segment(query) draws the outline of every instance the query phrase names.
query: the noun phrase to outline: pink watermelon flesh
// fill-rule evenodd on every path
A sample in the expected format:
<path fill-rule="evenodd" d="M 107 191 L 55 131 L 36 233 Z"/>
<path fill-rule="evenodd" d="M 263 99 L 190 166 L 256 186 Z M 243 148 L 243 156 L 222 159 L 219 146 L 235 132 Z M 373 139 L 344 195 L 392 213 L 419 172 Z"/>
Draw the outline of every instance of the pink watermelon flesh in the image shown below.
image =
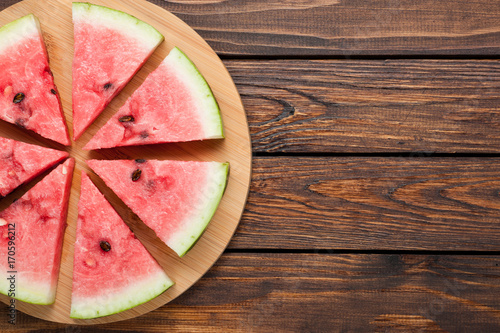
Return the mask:
<path fill-rule="evenodd" d="M 31 180 L 52 166 L 61 161 L 70 155 L 66 152 L 59 151 L 0 137 L 0 198 L 5 196 L 20 185 Z"/>
<path fill-rule="evenodd" d="M 73 77 L 73 112 L 74 140 L 78 139 L 109 103 L 125 86 L 149 57 L 164 37 L 150 26 L 127 14 L 114 10 L 105 7 L 83 3 L 73 3 L 74 42 Z"/>
<path fill-rule="evenodd" d="M 91 181 L 87 175 L 83 172 L 82 180 L 74 259 L 71 317 L 88 319 L 104 316 L 123 311 L 145 302 L 159 295 L 173 284 L 161 267 L 134 235 L 129 228 Z"/>
<path fill-rule="evenodd" d="M 30 14 L 8 24 L 0 29 L 0 80 L 0 118 L 6 121 L 35 132 L 42 136 L 65 145 L 70 145 L 68 133 L 56 87 L 55 87 L 52 73 L 49 67 L 47 54 L 37 18 Z"/>
<path fill-rule="evenodd" d="M 121 146 L 150 144 L 199 140 L 218 138 L 223 138 L 222 123 L 218 105 L 209 86 L 195 66 L 180 49 L 174 48 L 156 70 L 152 72 L 120 109 L 98 132 L 84 148 L 88 150 Z"/>
<path fill-rule="evenodd" d="M 50 304 L 54 302 L 56 290 L 62 246 L 63 235 L 66 224 L 67 210 L 74 164 L 74 159 L 68 159 L 65 163 L 59 166 L 9 207 L 0 213 L 0 265 L 2 272 L 15 271 L 15 287 L 12 295 L 10 283 L 6 278 L 0 279 L 0 293 L 4 294 L 25 302 L 37 304 Z M 13 256 L 16 261 L 9 267 L 8 262 Z M 8 253 L 9 247 L 14 247 L 13 252 Z"/>
<path fill-rule="evenodd" d="M 89 160 L 88 164 L 105 182 L 127 206 L 131 208 L 158 236 L 162 240 L 180 256 L 184 255 L 196 242 L 207 226 L 216 210 L 225 189 L 228 170 L 228 163 L 187 161 L 125 160 L 106 161 L 102 160 Z"/>

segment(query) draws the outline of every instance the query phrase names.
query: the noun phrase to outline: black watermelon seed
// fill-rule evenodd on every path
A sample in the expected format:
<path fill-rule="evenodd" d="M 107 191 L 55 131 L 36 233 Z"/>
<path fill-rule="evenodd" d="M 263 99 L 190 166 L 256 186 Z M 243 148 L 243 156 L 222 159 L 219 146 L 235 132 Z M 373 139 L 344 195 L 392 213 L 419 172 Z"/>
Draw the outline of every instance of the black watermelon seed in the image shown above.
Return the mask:
<path fill-rule="evenodd" d="M 134 122 L 135 120 L 133 116 L 124 116 L 120 118 L 119 117 L 119 122 Z"/>
<path fill-rule="evenodd" d="M 112 84 L 111 83 L 107 83 L 104 85 L 104 89 L 107 90 L 112 87 Z"/>
<path fill-rule="evenodd" d="M 135 162 L 138 163 L 144 163 L 147 161 L 144 159 L 136 159 Z"/>
<path fill-rule="evenodd" d="M 101 249 L 106 252 L 109 252 L 111 250 L 111 246 L 109 242 L 105 241 L 101 241 L 100 244 Z"/>
<path fill-rule="evenodd" d="M 138 181 L 141 177 L 142 171 L 139 169 L 138 169 L 134 171 L 131 176 L 132 181 Z"/>
<path fill-rule="evenodd" d="M 140 138 L 145 139 L 149 137 L 149 135 L 147 131 L 142 131 L 140 134 Z"/>
<path fill-rule="evenodd" d="M 53 89 L 51 89 L 50 92 L 55 95 L 56 95 L 56 91 Z"/>
<path fill-rule="evenodd" d="M 20 92 L 22 93 L 17 93 L 14 98 L 13 101 L 13 103 L 17 104 L 21 102 L 25 97 L 24 93 Z"/>
<path fill-rule="evenodd" d="M 20 118 L 15 120 L 15 125 L 16 125 L 21 128 L 25 128 L 25 120 Z"/>

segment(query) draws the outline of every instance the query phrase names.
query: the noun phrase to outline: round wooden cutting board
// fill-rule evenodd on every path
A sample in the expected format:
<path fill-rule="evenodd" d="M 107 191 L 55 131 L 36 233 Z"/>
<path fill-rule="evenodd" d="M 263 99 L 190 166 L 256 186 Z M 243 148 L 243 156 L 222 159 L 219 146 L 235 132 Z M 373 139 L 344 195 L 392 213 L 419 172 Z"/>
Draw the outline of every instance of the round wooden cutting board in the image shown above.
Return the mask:
<path fill-rule="evenodd" d="M 167 303 L 184 292 L 198 280 L 216 261 L 228 244 L 238 224 L 245 205 L 249 188 L 251 168 L 251 146 L 247 121 L 240 97 L 230 76 L 219 58 L 204 40 L 193 30 L 174 15 L 146 1 L 105 0 L 91 2 L 128 13 L 152 25 L 165 36 L 165 40 L 134 78 L 110 104 L 83 136 L 68 148 L 0 120 L 0 136 L 67 151 L 77 160 L 69 206 L 56 301 L 52 306 L 41 306 L 16 301 L 16 309 L 42 319 L 63 323 L 82 324 L 108 323 L 135 317 L 153 310 Z M 81 174 L 82 170 L 87 172 L 98 187 L 165 270 L 175 283 L 173 287 L 151 301 L 124 312 L 105 317 L 89 320 L 76 320 L 69 318 L 71 295 L 73 253 Z M 181 259 L 156 237 L 153 231 L 146 227 L 87 166 L 85 161 L 89 159 L 138 159 L 152 159 L 203 160 L 209 161 L 230 162 L 230 176 L 225 194 L 208 228 L 194 248 Z M 180 47 L 197 66 L 212 88 L 221 108 L 226 138 L 222 140 L 128 147 L 87 152 L 81 149 L 105 122 L 113 115 L 131 94 L 160 63 L 174 46 Z M 60 95 L 68 126 L 72 135 L 71 90 L 72 84 L 71 69 L 73 54 L 73 30 L 71 14 L 71 0 L 25 0 L 10 7 L 0 13 L 0 26 L 27 14 L 32 13 L 39 18 L 50 60 L 50 64 Z M 20 196 L 33 186 L 33 182 L 18 189 L 0 202 L 0 209 L 6 208 L 14 199 Z M 1 294 L 0 300 L 8 304 L 9 299 Z"/>

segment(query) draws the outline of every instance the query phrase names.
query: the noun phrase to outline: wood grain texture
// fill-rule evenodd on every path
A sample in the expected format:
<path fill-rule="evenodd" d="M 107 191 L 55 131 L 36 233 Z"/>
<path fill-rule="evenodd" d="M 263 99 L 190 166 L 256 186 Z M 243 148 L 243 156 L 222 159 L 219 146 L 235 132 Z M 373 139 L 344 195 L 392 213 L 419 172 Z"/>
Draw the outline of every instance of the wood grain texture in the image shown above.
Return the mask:
<path fill-rule="evenodd" d="M 259 157 L 254 159 L 253 174 L 248 202 L 241 222 L 230 244 L 233 249 L 337 249 L 368 250 L 500 251 L 500 158 L 490 158 L 328 157 Z"/>
<path fill-rule="evenodd" d="M 79 326 L 50 323 L 19 312 L 15 328 L 0 320 L 0 332 L 164 332 L 168 329 L 183 332 L 276 332 L 340 331 L 355 332 L 411 332 L 500 331 L 500 256 L 474 255 L 474 251 L 500 251 L 500 158 L 476 157 L 435 158 L 431 153 L 499 153 L 500 60 L 372 60 L 386 57 L 498 57 L 500 49 L 500 1 L 371 0 L 255 1 L 215 0 L 150 0 L 190 24 L 222 57 L 242 96 L 249 120 L 253 147 L 259 157 L 254 159 L 251 193 L 240 225 L 228 251 L 196 285 L 172 302 L 142 316 L 110 324 Z M 337 254 L 331 251 L 337 249 L 368 252 L 378 250 L 405 251 L 419 250 L 444 251 L 470 251 L 469 255 Z M 91 153 L 92 158 L 141 157 L 143 150 L 119 150 L 112 152 Z M 399 153 L 405 153 L 411 157 L 327 157 L 331 153 Z M 371 60 L 317 60 L 321 58 L 366 58 Z M 18 1 L 0 0 L 0 10 Z M 7 309 L 0 307 L 0 318 L 7 318 Z"/>
<path fill-rule="evenodd" d="M 400 55 L 498 55 L 500 48 L 499 42 L 500 38 L 500 2 L 483 0 L 478 1 L 456 0 L 443 1 L 421 0 L 377 0 L 373 1 L 351 0 L 317 0 L 311 1 L 301 0 L 269 1 L 265 0 L 244 2 L 233 0 L 224 1 L 220 0 L 201 1 L 181 0 L 172 1 L 150 0 L 155 3 L 174 13 L 201 34 L 218 53 L 230 56 L 321 56 Z"/>
<path fill-rule="evenodd" d="M 209 272 L 191 289 L 175 301 L 143 316 L 126 321 L 90 327 L 69 326 L 42 321 L 19 313 L 17 329 L 32 332 L 160 332 L 170 331 L 187 332 L 371 332 L 455 332 L 457 327 L 464 332 L 497 332 L 500 327 L 500 306 L 497 299 L 500 289 L 500 260 L 498 256 L 480 256 L 337 254 L 333 253 L 313 254 L 248 254 L 226 253 Z M 0 331 L 6 332 L 13 327 L 0 320 Z M 0 317 L 6 317 L 6 311 L 4 307 L 0 311 Z"/>
<path fill-rule="evenodd" d="M 223 252 L 238 225 L 247 197 L 250 179 L 251 157 L 250 137 L 245 113 L 236 87 L 220 59 L 204 40 L 192 29 L 173 15 L 146 1 L 96 0 L 92 3 L 110 7 L 131 14 L 155 27 L 167 38 L 156 50 L 137 74 L 80 138 L 69 147 L 61 147 L 6 122 L 0 122 L 1 136 L 31 143 L 39 143 L 50 147 L 66 149 L 76 161 L 73 185 L 69 201 L 68 226 L 65 231 L 56 299 L 55 303 L 49 306 L 42 306 L 18 302 L 17 308 L 39 318 L 60 322 L 84 324 L 104 323 L 131 318 L 150 311 L 172 300 L 194 284 L 213 264 Z M 76 226 L 81 172 L 86 171 L 122 217 L 175 283 L 173 287 L 150 301 L 123 312 L 109 316 L 90 320 L 76 320 L 69 318 L 72 281 L 73 247 Z M 152 159 L 203 160 L 208 161 L 229 162 L 231 170 L 225 193 L 206 231 L 186 256 L 180 258 L 175 254 L 120 201 L 88 167 L 85 161 L 91 159 L 133 159 L 137 158 Z M 196 65 L 211 87 L 220 106 L 225 135 L 224 140 L 210 140 L 177 144 L 148 145 L 92 152 L 81 149 L 105 122 L 113 115 L 150 72 L 156 68 L 174 46 L 180 47 Z M 71 92 L 72 88 L 71 67 L 73 56 L 73 26 L 71 18 L 71 0 L 50 0 L 46 1 L 26 0 L 10 7 L 0 13 L 0 26 L 32 12 L 39 18 L 50 61 L 51 67 L 71 133 Z M 27 186 L 12 193 L 0 202 L 0 209 L 4 208 L 15 198 L 26 191 Z M 9 303 L 9 297 L 0 294 L 0 302 Z"/>
<path fill-rule="evenodd" d="M 218 54 L 229 56 L 339 56 L 343 57 L 377 55 L 486 55 L 497 56 L 500 50 L 500 21 L 500 3 L 496 1 L 481 0 L 477 1 L 459 0 L 440 1 L 426 0 L 377 0 L 373 1 L 351 0 L 316 0 L 252 1 L 244 2 L 233 0 L 177 0 L 173 1 L 151 0 L 151 2 L 172 12 L 196 30 Z M 16 0 L 0 0 L 0 9 L 4 9 Z"/>
<path fill-rule="evenodd" d="M 225 64 L 233 78 L 243 99 L 249 122 L 254 152 L 264 153 L 273 152 L 297 153 L 366 152 L 435 152 L 448 153 L 461 152 L 500 153 L 500 61 L 466 60 L 389 60 L 385 61 L 339 60 L 278 60 L 274 61 L 254 60 L 226 60 Z"/>

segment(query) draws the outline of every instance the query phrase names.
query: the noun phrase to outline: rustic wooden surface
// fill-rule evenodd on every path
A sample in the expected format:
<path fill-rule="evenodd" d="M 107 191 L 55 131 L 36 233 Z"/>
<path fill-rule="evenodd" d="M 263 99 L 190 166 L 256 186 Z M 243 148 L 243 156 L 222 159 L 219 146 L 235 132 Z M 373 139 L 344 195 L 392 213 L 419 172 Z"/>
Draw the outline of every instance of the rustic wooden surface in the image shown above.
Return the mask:
<path fill-rule="evenodd" d="M 199 32 L 220 54 L 230 56 L 260 57 L 277 56 L 283 57 L 300 56 L 367 56 L 428 55 L 471 56 L 498 55 L 500 48 L 499 42 L 500 34 L 499 27 L 500 3 L 496 1 L 486 1 L 450 0 L 444 1 L 422 0 L 375 0 L 371 1 L 355 0 L 261 0 L 251 1 L 219 0 L 178 0 L 172 1 L 152 0 L 150 1 L 171 11 Z"/>
<path fill-rule="evenodd" d="M 225 63 L 237 85 L 246 107 L 255 153 L 330 153 L 375 152 L 500 153 L 500 62 L 495 60 L 246 60 L 226 60 Z"/>
<path fill-rule="evenodd" d="M 500 97 L 500 1 L 324 0 L 306 1 L 154 0 L 150 1 L 174 13 L 201 34 L 224 61 L 241 94 L 249 122 L 254 154 L 253 172 L 250 195 L 240 226 L 224 255 L 197 284 L 172 303 L 140 317 L 117 323 L 86 327 L 55 324 L 18 313 L 16 327 L 0 319 L 0 331 L 59 332 L 163 332 L 168 331 L 315 332 L 500 332 L 500 121 L 498 116 Z M 18 1 L 0 0 L 1 9 Z M 0 318 L 7 318 L 7 308 L 0 308 Z"/>
<path fill-rule="evenodd" d="M 250 195 L 242 221 L 230 245 L 231 249 L 343 249 L 353 250 L 498 251 L 500 247 L 500 204 L 499 200 L 500 180 L 500 158 L 416 157 L 374 157 L 259 157 L 254 159 Z"/>
<path fill-rule="evenodd" d="M 195 287 L 169 305 L 132 320 L 86 328 L 50 323 L 20 314 L 18 318 L 20 325 L 27 330 L 38 330 L 54 332 L 164 332 L 168 330 L 189 332 L 200 331 L 239 331 L 272 332 L 281 331 L 320 332 L 341 330 L 350 331 L 376 331 L 422 329 L 429 331 L 452 331 L 459 326 L 462 332 L 495 332 L 496 324 L 500 317 L 497 298 L 500 288 L 498 259 L 494 256 L 469 256 L 378 254 L 338 254 L 325 252 L 313 254 L 227 253 Z"/>

